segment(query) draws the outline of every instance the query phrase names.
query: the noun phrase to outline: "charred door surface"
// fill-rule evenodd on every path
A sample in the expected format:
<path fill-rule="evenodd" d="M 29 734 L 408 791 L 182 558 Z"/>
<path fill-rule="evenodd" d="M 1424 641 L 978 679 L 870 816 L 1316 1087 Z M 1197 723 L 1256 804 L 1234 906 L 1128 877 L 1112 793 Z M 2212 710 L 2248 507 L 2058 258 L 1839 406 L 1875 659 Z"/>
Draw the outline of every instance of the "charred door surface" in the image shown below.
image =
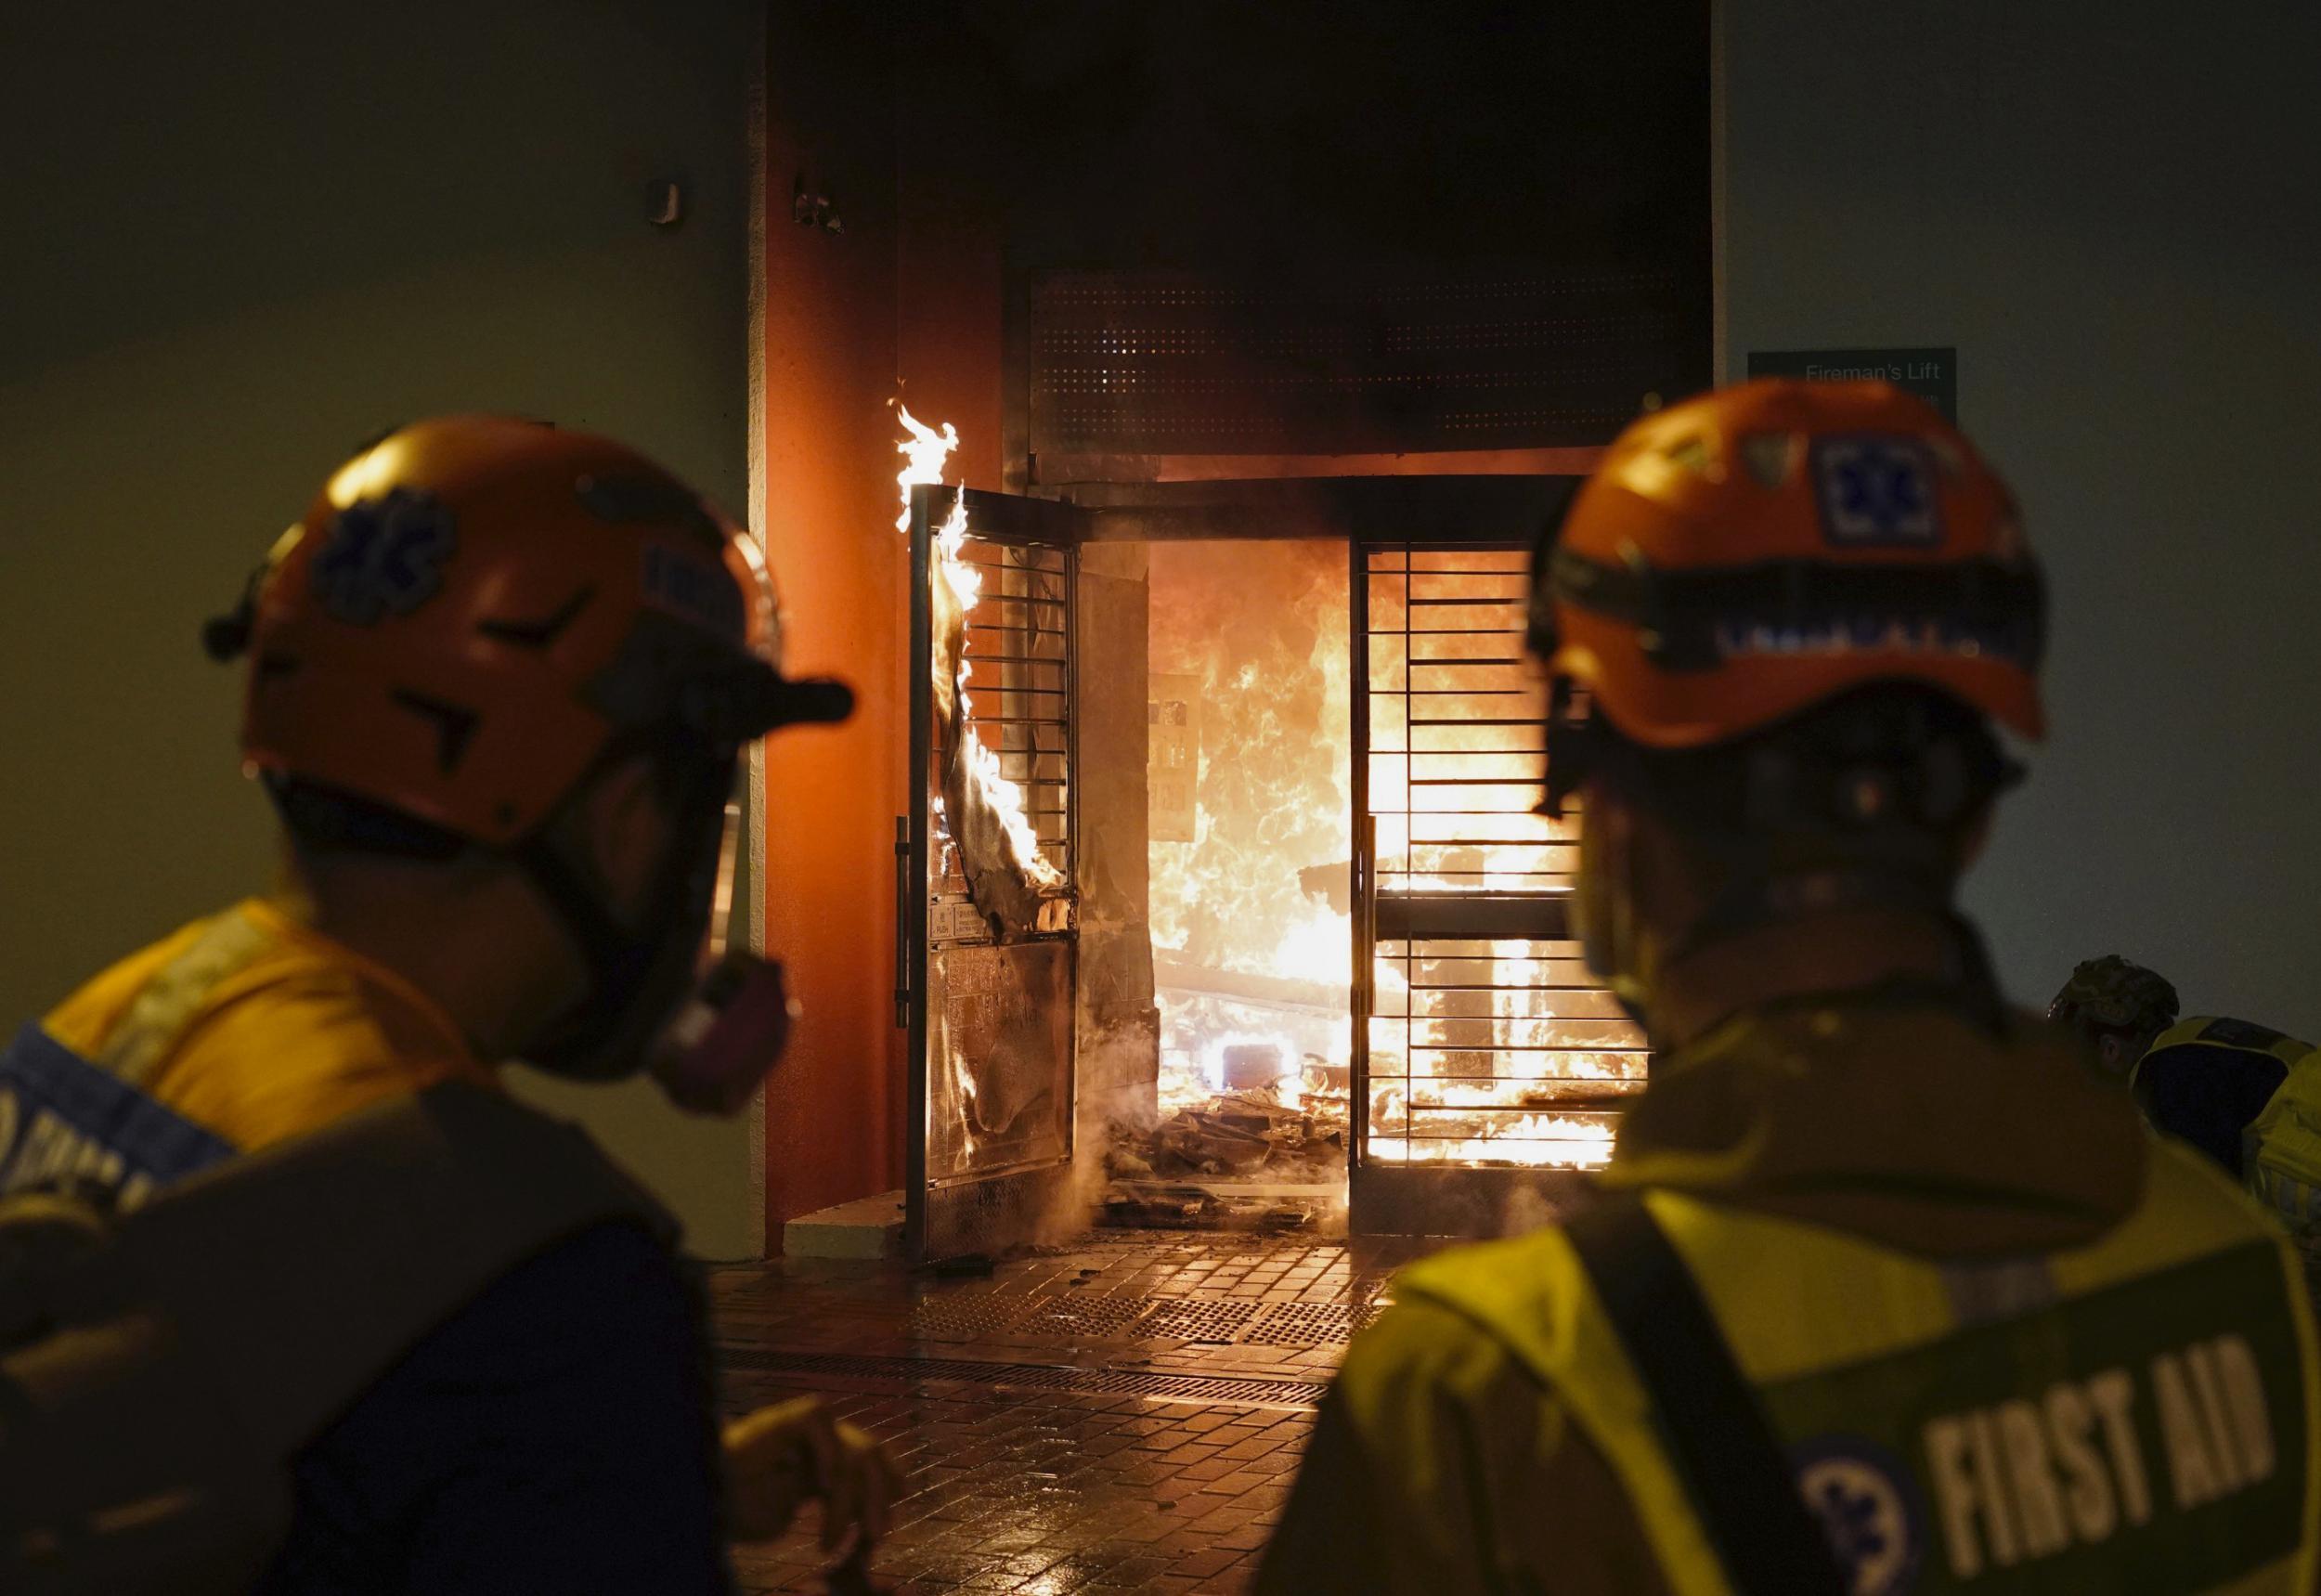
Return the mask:
<path fill-rule="evenodd" d="M 1063 1197 L 1070 1166 L 1077 1091 L 1074 1011 L 1078 947 L 1073 824 L 1075 513 L 1064 506 L 1000 495 L 920 487 L 913 498 L 912 676 L 914 806 L 901 844 L 901 1002 L 910 1029 L 913 1121 L 906 1191 L 909 1249 L 922 1259 L 995 1252 L 1033 1239 L 1043 1214 Z"/>

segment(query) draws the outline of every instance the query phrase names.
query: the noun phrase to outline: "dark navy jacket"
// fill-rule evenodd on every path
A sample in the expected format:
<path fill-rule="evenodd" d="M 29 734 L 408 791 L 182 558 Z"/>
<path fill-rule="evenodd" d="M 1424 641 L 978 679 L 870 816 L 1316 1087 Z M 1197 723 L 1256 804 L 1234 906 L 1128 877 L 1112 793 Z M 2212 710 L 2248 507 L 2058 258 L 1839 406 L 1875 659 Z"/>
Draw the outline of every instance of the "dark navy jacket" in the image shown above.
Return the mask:
<path fill-rule="evenodd" d="M 610 1223 L 584 1233 L 512 1272 L 418 1346 L 306 1449 L 295 1470 L 295 1516 L 289 1538 L 259 1590 L 266 1596 L 423 1592 L 430 1596 L 722 1596 L 733 1589 L 718 1517 L 719 1446 L 702 1292 L 689 1269 L 639 1226 Z"/>

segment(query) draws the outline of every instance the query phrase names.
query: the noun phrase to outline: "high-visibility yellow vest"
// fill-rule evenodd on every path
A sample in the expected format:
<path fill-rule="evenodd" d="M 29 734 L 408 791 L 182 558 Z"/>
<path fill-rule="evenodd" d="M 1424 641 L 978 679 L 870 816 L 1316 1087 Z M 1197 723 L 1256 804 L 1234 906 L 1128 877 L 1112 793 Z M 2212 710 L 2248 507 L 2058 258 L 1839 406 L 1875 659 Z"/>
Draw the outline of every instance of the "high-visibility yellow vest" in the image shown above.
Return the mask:
<path fill-rule="evenodd" d="M 2250 1189 L 2286 1224 L 2306 1259 L 2309 1272 L 2321 1274 L 2321 1050 L 2290 1060 L 2289 1073 L 2248 1131 L 2243 1172 Z"/>
<path fill-rule="evenodd" d="M 2190 1045 L 2216 1047 L 2269 1058 L 2290 1069 L 2314 1051 L 2312 1044 L 2245 1020 L 2206 1016 L 2186 1018 L 2157 1038 L 2130 1071 L 2132 1083 L 2146 1062 L 2174 1047 Z"/>
<path fill-rule="evenodd" d="M 2298 1060 L 2314 1051 L 2311 1044 L 2263 1026 L 2234 1019 L 2196 1015 L 2163 1032 L 2131 1068 L 2129 1086 L 2150 1125 L 2198 1148 L 2236 1178 L 2247 1179 L 2256 1145 L 2250 1130 Z"/>
<path fill-rule="evenodd" d="M 2321 1538 L 2321 1395 L 2314 1326 L 2291 1252 L 2238 1190 L 2192 1153 L 2156 1144 L 2146 1189 L 2136 1210 L 2093 1246 L 2002 1263 L 1940 1264 L 1832 1229 L 1653 1191 L 1644 1200 L 1686 1264 L 1851 1575 L 1855 1596 L 1946 1592 L 2311 1592 Z M 1686 1416 L 1657 1412 L 1563 1235 L 1555 1230 L 1442 1255 L 1405 1271 L 1396 1294 L 1434 1299 L 1485 1327 L 1548 1387 L 1621 1481 L 1678 1596 L 1722 1596 L 1733 1589 L 1662 1434 Z"/>

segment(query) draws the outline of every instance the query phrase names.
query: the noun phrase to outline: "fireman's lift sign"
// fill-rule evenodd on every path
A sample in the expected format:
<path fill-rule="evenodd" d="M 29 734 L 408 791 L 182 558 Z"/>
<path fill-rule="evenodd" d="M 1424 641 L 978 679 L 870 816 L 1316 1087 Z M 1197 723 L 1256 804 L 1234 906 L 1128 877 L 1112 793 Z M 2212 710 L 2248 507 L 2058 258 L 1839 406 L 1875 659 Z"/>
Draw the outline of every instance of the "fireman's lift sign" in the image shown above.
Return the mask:
<path fill-rule="evenodd" d="M 1748 377 L 1783 376 L 1822 381 L 1884 379 L 1932 404 L 1953 426 L 1957 424 L 1957 350 L 1950 347 L 1868 348 L 1796 351 L 1750 351 L 1747 359 Z"/>

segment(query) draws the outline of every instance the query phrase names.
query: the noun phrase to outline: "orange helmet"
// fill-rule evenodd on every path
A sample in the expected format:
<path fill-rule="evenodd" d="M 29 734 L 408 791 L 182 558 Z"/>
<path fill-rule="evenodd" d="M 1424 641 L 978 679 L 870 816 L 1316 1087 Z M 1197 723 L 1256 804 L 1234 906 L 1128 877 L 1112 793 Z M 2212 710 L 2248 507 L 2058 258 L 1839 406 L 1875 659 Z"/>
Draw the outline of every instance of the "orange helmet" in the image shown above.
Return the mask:
<path fill-rule="evenodd" d="M 1624 431 L 1575 498 L 1535 582 L 1531 642 L 1559 685 L 1580 687 L 1613 731 L 1643 746 L 1674 750 L 1722 743 L 1876 681 L 1917 681 L 1938 689 L 2029 738 L 2044 730 L 2035 675 L 2043 645 L 2043 589 L 2006 487 L 1959 433 L 1922 401 L 1886 383 L 1762 380 L 1721 389 L 1641 419 Z"/>
<path fill-rule="evenodd" d="M 843 719 L 851 696 L 836 683 L 793 682 L 781 676 L 779 617 L 766 564 L 752 539 L 668 473 L 622 444 L 532 422 L 487 415 L 425 420 L 390 435 L 343 465 L 274 550 L 237 616 L 212 626 L 212 652 L 251 654 L 240 746 L 250 766 L 272 776 L 346 794 L 485 846 L 512 847 L 532 833 L 618 737 L 675 726 L 728 751 L 782 724 Z"/>

